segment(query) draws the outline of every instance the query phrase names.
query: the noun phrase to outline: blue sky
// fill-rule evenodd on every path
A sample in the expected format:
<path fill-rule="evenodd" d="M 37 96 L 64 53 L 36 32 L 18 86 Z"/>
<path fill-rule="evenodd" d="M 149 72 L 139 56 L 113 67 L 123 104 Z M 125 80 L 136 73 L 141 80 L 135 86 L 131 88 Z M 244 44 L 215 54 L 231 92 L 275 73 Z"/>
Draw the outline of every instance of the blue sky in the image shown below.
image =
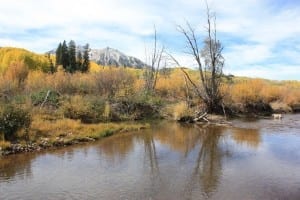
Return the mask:
<path fill-rule="evenodd" d="M 185 49 L 184 37 L 176 29 L 176 25 L 184 24 L 186 19 L 196 28 L 201 41 L 205 35 L 205 5 L 204 0 L 117 0 L 79 0 L 73 1 L 51 0 L 0 0 L 0 46 L 9 46 L 22 47 L 39 53 L 43 53 L 56 47 L 59 41 L 73 39 L 79 44 L 89 43 L 92 48 L 103 48 L 107 46 L 118 49 L 127 54 L 145 60 L 145 49 L 150 49 L 154 23 L 157 30 L 160 44 L 165 46 L 182 64 L 193 67 L 193 62 L 189 56 L 184 53 Z M 244 76 L 257 77 L 280 80 L 285 80 L 289 79 L 300 80 L 300 0 L 208 0 L 209 4 L 212 10 L 216 12 L 217 18 L 217 26 L 219 38 L 224 45 L 224 56 L 226 60 L 225 73 Z"/>

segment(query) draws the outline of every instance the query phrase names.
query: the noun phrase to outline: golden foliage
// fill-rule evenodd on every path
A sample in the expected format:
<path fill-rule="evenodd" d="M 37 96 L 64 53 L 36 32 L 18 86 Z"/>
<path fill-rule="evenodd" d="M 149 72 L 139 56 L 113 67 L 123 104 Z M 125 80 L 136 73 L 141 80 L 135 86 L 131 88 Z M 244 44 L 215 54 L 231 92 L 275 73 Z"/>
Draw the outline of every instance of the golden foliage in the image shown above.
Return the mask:
<path fill-rule="evenodd" d="M 28 67 L 23 63 L 21 62 L 12 62 L 9 67 L 9 68 L 5 70 L 5 75 L 8 79 L 9 80 L 16 81 L 19 87 L 20 87 L 23 82 L 24 82 L 28 75 L 29 71 Z"/>
<path fill-rule="evenodd" d="M 28 51 L 24 49 L 7 47 L 3 47 L 5 48 L 0 48 L 0 74 L 2 71 L 2 73 L 8 68 L 15 62 L 24 64 L 27 67 L 32 70 L 40 70 L 46 72 L 50 71 L 50 66 L 49 59 L 44 55 L 35 54 L 35 53 Z"/>
<path fill-rule="evenodd" d="M 182 99 L 186 98 L 187 95 L 192 95 L 193 88 L 187 79 L 186 81 L 184 75 L 180 69 L 174 68 L 176 69 L 171 69 L 169 74 L 168 75 L 160 74 L 159 75 L 156 86 L 156 91 L 160 96 L 165 97 L 171 98 Z M 190 77 L 194 83 L 197 83 L 198 77 L 194 70 L 186 70 L 189 74 Z"/>
<path fill-rule="evenodd" d="M 264 85 L 265 84 L 263 80 L 259 79 L 250 79 L 234 84 L 232 87 L 230 92 L 232 99 L 234 102 L 243 103 L 258 102 L 262 100 L 262 98 L 260 94 L 262 89 Z"/>
<path fill-rule="evenodd" d="M 5 149 L 9 147 L 10 147 L 11 143 L 7 141 L 1 141 L 0 139 L 0 149 Z"/>
<path fill-rule="evenodd" d="M 98 95 L 107 98 L 114 98 L 130 96 L 142 93 L 145 84 L 144 75 L 144 70 L 140 69 L 116 67 L 100 66 L 94 62 L 91 62 L 89 73 L 75 73 L 73 74 L 67 73 L 59 66 L 57 72 L 53 74 L 43 73 L 43 71 L 47 71 L 49 67 L 49 60 L 46 56 L 35 54 L 24 49 L 12 48 L 0 48 L 0 96 L 17 94 L 24 90 L 25 94 L 30 94 L 44 90 L 53 90 L 63 95 Z M 252 79 L 235 77 L 229 82 L 224 82 L 221 86 L 221 92 L 224 98 L 225 103 L 245 103 L 258 102 L 262 101 L 266 103 L 275 102 L 282 102 L 288 105 L 300 103 L 300 81 L 270 81 L 262 79 Z M 160 71 L 158 77 L 154 93 L 159 96 L 169 101 L 176 102 L 186 100 L 187 95 L 192 98 L 195 94 L 193 88 L 189 82 L 185 79 L 184 75 L 180 69 L 175 68 Z M 199 74 L 197 70 L 185 69 L 195 83 L 199 85 Z M 51 59 L 56 60 L 52 55 Z"/>
<path fill-rule="evenodd" d="M 246 79 L 223 87 L 227 89 L 227 94 L 229 93 L 231 100 L 236 103 L 246 103 L 257 102 L 262 101 L 266 103 L 277 101 L 283 102 L 289 105 L 295 104 L 300 102 L 300 82 L 295 81 L 289 82 L 268 81 L 260 79 Z"/>
<path fill-rule="evenodd" d="M 182 102 L 179 102 L 175 104 L 170 105 L 167 110 L 168 114 L 172 116 L 174 120 L 178 120 L 182 117 L 192 115 L 191 110 L 190 110 L 185 102 L 181 101 Z"/>
<path fill-rule="evenodd" d="M 111 68 L 105 67 L 97 73 L 96 72 L 93 76 L 94 84 L 95 82 L 96 91 L 102 95 L 110 97 L 121 96 L 125 96 L 132 95 L 135 84 L 136 77 L 132 74 L 133 71 L 128 68 Z"/>
<path fill-rule="evenodd" d="M 93 73 L 96 73 L 101 71 L 102 66 L 101 66 L 96 63 L 92 61 L 91 60 L 90 65 L 89 71 Z"/>

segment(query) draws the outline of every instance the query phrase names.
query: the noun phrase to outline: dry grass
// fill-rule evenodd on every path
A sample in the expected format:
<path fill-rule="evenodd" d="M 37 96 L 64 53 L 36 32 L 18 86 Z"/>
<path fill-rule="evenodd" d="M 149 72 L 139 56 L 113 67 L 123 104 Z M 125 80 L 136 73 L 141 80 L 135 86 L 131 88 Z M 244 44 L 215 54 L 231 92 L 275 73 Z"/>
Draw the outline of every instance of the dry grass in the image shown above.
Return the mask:
<path fill-rule="evenodd" d="M 257 102 L 262 101 L 266 103 L 269 103 L 277 101 L 281 102 L 290 106 L 296 104 L 300 102 L 300 83 L 295 81 L 291 82 L 274 82 L 268 81 L 261 79 L 246 79 L 241 81 L 236 82 L 230 85 L 224 86 L 223 92 L 228 96 L 226 101 L 230 100 L 235 103 L 253 103 Z"/>
<path fill-rule="evenodd" d="M 169 116 L 171 116 L 174 120 L 178 120 L 182 117 L 192 115 L 192 113 L 191 109 L 189 109 L 186 103 L 186 102 L 181 101 L 183 102 L 177 102 L 179 103 L 169 105 L 166 112 L 167 112 Z"/>
<path fill-rule="evenodd" d="M 10 147 L 11 143 L 7 141 L 0 141 L 0 151 L 1 149 L 5 149 L 9 147 Z"/>
<path fill-rule="evenodd" d="M 276 112 L 291 112 L 292 110 L 292 108 L 285 103 L 278 101 L 274 101 L 276 102 L 271 102 L 270 105 L 272 109 Z"/>
<path fill-rule="evenodd" d="M 51 141 L 55 141 L 58 137 L 62 137 L 66 140 L 70 140 L 84 138 L 88 137 L 96 139 L 103 137 L 108 136 L 107 134 L 111 134 L 116 132 L 120 132 L 134 130 L 138 130 L 142 128 L 149 127 L 149 124 L 137 123 L 108 123 L 88 124 L 84 124 L 79 121 L 81 120 L 76 120 L 68 119 L 64 118 L 55 120 L 47 120 L 48 116 L 40 114 L 34 116 L 30 129 L 30 136 L 32 140 L 37 140 L 42 137 L 50 138 Z"/>

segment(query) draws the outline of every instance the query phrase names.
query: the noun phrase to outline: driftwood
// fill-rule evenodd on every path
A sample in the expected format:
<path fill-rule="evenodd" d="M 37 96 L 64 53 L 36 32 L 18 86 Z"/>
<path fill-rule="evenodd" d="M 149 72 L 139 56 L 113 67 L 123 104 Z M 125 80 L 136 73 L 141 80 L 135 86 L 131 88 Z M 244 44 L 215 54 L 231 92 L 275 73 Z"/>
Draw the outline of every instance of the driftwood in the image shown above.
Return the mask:
<path fill-rule="evenodd" d="M 228 121 L 227 120 L 226 116 L 215 115 L 209 114 L 206 112 L 196 111 L 194 117 L 190 116 L 185 116 L 181 118 L 178 120 L 179 122 L 194 123 L 200 125 L 206 125 L 227 126 L 232 126 L 232 123 Z"/>
<path fill-rule="evenodd" d="M 197 117 L 192 120 L 195 122 L 200 121 L 201 120 L 205 120 L 203 121 L 209 122 L 209 120 L 205 117 L 207 116 L 207 112 L 204 113 Z"/>

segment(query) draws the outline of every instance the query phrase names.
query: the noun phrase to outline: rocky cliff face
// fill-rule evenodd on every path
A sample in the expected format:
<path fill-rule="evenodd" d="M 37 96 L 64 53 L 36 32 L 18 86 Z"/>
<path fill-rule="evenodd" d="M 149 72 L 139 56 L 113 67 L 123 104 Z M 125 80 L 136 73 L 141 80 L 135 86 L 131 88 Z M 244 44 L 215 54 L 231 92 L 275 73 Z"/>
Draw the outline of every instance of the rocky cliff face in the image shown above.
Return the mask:
<path fill-rule="evenodd" d="M 101 49 L 91 49 L 90 54 L 90 60 L 94 61 L 101 65 L 112 66 L 122 66 L 127 67 L 142 68 L 146 66 L 147 65 L 140 60 L 134 57 L 125 55 L 125 54 L 115 49 L 108 47 L 107 48 Z"/>

